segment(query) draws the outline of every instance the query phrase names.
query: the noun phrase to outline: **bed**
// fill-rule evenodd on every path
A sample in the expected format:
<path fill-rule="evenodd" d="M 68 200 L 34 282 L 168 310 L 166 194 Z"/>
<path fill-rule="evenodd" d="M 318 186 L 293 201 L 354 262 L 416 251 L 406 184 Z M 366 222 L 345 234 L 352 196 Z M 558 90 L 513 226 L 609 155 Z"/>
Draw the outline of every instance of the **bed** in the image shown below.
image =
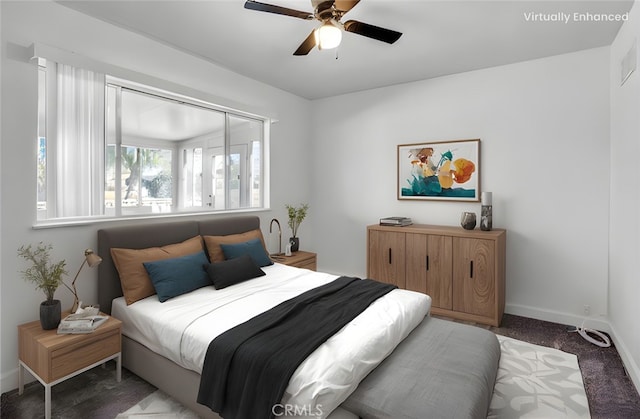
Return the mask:
<path fill-rule="evenodd" d="M 313 417 L 350 418 L 434 417 L 481 418 L 486 416 L 497 372 L 500 350 L 496 336 L 485 330 L 428 317 L 430 298 L 403 290 L 394 290 L 372 304 L 385 307 L 375 310 L 367 309 L 309 356 L 292 377 L 282 401 L 283 405 L 324 406 L 320 411 L 309 410 Z M 129 305 L 111 249 L 145 249 L 182 243 L 196 237 L 219 237 L 243 235 L 260 229 L 259 217 L 239 216 L 198 221 L 190 220 L 101 229 L 98 233 L 98 252 L 104 260 L 99 266 L 99 302 L 101 309 L 123 321 L 123 363 L 126 368 L 173 397 L 203 417 L 218 418 L 209 408 L 196 402 L 207 341 L 225 330 L 295 295 L 332 282 L 337 276 L 278 264 L 264 267 L 265 276 L 219 290 L 205 286 L 160 304 L 157 296 L 149 296 Z M 216 327 L 207 327 L 185 314 L 176 315 L 176 307 L 186 307 L 199 319 L 210 312 L 217 314 Z M 379 327 L 398 306 L 407 307 L 396 313 L 400 325 Z M 344 354 L 349 371 L 347 379 L 342 373 L 346 368 L 333 358 Z M 358 351 L 344 350 L 355 346 L 354 340 L 364 342 Z M 243 306 L 234 306 L 236 300 L 243 300 Z M 218 304 L 217 309 L 209 309 L 210 304 Z M 278 415 L 292 416 L 283 410 Z"/>

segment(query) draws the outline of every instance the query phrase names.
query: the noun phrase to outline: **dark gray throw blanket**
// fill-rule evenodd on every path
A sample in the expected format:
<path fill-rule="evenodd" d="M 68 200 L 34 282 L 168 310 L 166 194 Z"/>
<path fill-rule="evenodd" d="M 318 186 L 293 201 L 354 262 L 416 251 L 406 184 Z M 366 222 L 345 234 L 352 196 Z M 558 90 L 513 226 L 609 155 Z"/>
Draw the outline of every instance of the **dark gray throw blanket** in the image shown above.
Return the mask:
<path fill-rule="evenodd" d="M 299 365 L 319 346 L 362 312 L 373 302 L 397 287 L 367 279 L 341 277 L 328 284 L 312 289 L 269 310 L 229 330 L 216 338 L 210 343 L 205 358 L 197 401 L 209 407 L 226 419 L 254 419 L 275 417 L 273 407 L 280 402 L 291 377 Z"/>

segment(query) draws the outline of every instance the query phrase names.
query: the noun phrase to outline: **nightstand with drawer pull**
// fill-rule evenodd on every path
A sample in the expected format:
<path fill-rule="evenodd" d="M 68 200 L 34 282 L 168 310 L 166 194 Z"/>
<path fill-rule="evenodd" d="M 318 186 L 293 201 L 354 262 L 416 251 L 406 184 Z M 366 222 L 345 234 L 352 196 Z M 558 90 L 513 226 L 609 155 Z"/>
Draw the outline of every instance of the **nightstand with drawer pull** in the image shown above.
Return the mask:
<path fill-rule="evenodd" d="M 24 388 L 24 370 L 29 371 L 45 388 L 45 419 L 51 419 L 51 387 L 108 361 L 114 359 L 116 363 L 116 381 L 121 382 L 121 321 L 109 315 L 108 320 L 91 333 L 81 334 L 57 334 L 57 330 L 42 330 L 39 320 L 18 326 L 19 361 L 18 380 L 18 394 L 22 395 Z"/>

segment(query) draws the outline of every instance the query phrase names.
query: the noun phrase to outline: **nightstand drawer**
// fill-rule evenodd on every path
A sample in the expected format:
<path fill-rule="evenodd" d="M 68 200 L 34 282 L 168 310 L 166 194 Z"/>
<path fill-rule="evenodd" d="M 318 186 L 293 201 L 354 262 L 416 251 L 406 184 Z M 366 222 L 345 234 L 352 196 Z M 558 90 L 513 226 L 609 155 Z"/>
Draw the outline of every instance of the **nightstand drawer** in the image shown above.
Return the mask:
<path fill-rule="evenodd" d="M 317 268 L 317 254 L 312 252 L 301 251 L 297 251 L 291 256 L 284 256 L 275 260 L 278 262 L 290 266 L 307 269 L 315 271 Z"/>
<path fill-rule="evenodd" d="M 63 347 L 52 352 L 51 361 L 51 381 L 56 380 L 117 353 L 121 351 L 121 337 L 119 329 L 115 329 L 103 334 L 89 337 L 79 342 Z"/>
<path fill-rule="evenodd" d="M 301 261 L 297 263 L 291 264 L 290 266 L 307 269 L 315 271 L 316 269 L 316 261 L 315 256 L 314 258 Z"/>

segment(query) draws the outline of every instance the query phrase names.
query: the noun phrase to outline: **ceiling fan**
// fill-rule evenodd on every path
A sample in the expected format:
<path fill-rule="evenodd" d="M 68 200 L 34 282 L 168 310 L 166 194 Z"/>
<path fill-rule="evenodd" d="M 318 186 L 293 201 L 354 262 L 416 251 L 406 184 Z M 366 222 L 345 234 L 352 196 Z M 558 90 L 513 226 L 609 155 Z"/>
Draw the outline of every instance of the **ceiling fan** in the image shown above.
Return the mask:
<path fill-rule="evenodd" d="M 313 13 L 301 11 L 251 0 L 247 0 L 243 6 L 247 9 L 289 16 L 306 20 L 317 19 L 323 24 L 311 32 L 294 53 L 294 55 L 307 55 L 316 45 L 320 49 L 329 49 L 337 47 L 341 43 L 342 31 L 350 32 L 370 38 L 392 44 L 399 39 L 402 33 L 354 20 L 349 20 L 344 23 L 339 21 L 345 14 L 358 4 L 360 0 L 310 0 L 314 9 Z"/>

